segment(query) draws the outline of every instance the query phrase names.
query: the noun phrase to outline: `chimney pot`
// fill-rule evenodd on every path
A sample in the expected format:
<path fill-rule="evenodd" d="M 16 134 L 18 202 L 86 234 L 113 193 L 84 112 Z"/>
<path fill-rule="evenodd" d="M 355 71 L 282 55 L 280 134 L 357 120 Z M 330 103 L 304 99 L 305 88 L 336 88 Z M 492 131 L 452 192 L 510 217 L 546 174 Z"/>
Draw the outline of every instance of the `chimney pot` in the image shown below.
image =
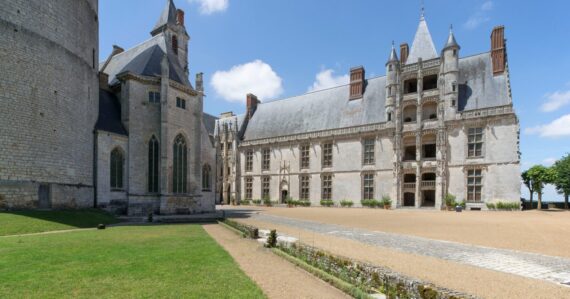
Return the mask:
<path fill-rule="evenodd" d="M 250 119 L 254 114 L 257 109 L 257 107 L 260 102 L 257 97 L 253 94 L 249 93 L 248 95 L 247 93 L 246 107 L 247 105 L 247 118 Z"/>
<path fill-rule="evenodd" d="M 365 85 L 365 70 L 363 66 L 355 67 L 350 69 L 350 89 L 349 100 L 353 100 L 358 99 L 363 97 Z"/>
<path fill-rule="evenodd" d="M 177 24 L 181 26 L 185 26 L 185 19 L 184 14 L 185 14 L 183 10 L 179 9 L 177 9 Z"/>
<path fill-rule="evenodd" d="M 402 65 L 406 63 L 409 53 L 409 47 L 407 43 L 402 43 L 400 46 L 400 62 Z"/>
<path fill-rule="evenodd" d="M 504 26 L 496 26 L 493 30 L 491 36 L 491 54 L 493 69 L 493 74 L 498 75 L 503 73 L 505 69 L 507 59 L 506 54 L 506 41 L 504 35 Z"/>

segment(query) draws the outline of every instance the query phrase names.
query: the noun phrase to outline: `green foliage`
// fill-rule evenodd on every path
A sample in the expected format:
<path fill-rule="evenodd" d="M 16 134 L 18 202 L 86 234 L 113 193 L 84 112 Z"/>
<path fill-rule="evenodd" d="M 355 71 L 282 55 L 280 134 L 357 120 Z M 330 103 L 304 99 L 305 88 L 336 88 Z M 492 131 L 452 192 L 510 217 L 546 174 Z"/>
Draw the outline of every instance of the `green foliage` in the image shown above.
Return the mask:
<path fill-rule="evenodd" d="M 299 202 L 299 206 L 308 207 L 312 206 L 311 205 L 311 204 L 310 200 L 300 200 Z"/>
<path fill-rule="evenodd" d="M 496 209 L 496 205 L 493 203 L 486 203 L 487 208 L 490 210 L 494 210 Z"/>
<path fill-rule="evenodd" d="M 556 162 L 552 168 L 555 173 L 555 177 L 553 182 L 555 186 L 557 191 L 565 196 L 565 208 L 568 209 L 568 197 L 570 194 L 570 154 L 568 154 Z"/>
<path fill-rule="evenodd" d="M 261 205 L 262 204 L 262 200 L 260 199 L 256 199 L 252 200 L 253 204 L 257 205 Z"/>
<path fill-rule="evenodd" d="M 269 197 L 265 197 L 263 200 L 263 204 L 268 207 L 270 207 L 274 204 L 273 203 Z"/>
<path fill-rule="evenodd" d="M 229 254 L 208 235 L 200 225 L 161 225 L 159 226 L 129 226 L 113 227 L 98 231 L 92 230 L 15 238 L 0 238 L 0 246 L 2 253 L 0 272 L 0 298 L 180 298 L 182 293 L 194 298 L 264 298 L 263 294 L 253 281 L 244 274 Z"/>
<path fill-rule="evenodd" d="M 464 209 L 466 209 L 466 201 L 464 200 L 460 202 L 456 202 L 456 204 L 455 202 L 456 206 L 460 206 Z"/>
<path fill-rule="evenodd" d="M 246 200 L 241 200 L 240 205 L 251 205 L 251 200 L 245 199 Z"/>
<path fill-rule="evenodd" d="M 382 201 L 381 201 L 383 206 L 391 206 L 392 202 L 391 198 L 387 195 L 383 195 L 385 196 L 382 196 Z"/>
<path fill-rule="evenodd" d="M 272 248 L 276 247 L 277 243 L 277 234 L 276 230 L 271 230 L 268 238 L 267 239 L 266 247 L 271 248 Z"/>
<path fill-rule="evenodd" d="M 354 203 L 353 201 L 349 200 L 342 200 L 340 203 L 341 206 L 344 207 L 352 207 Z"/>
<path fill-rule="evenodd" d="M 452 194 L 447 194 L 445 197 L 445 203 L 447 207 L 455 207 L 456 203 L 456 196 Z"/>
<path fill-rule="evenodd" d="M 554 183 L 556 177 L 556 173 L 553 168 L 549 168 L 541 165 L 536 165 L 527 170 L 527 175 L 530 179 L 532 183 L 533 190 L 538 193 L 538 208 L 540 211 L 542 204 L 542 197 L 544 186 L 547 184 Z"/>
<path fill-rule="evenodd" d="M 381 206 L 381 202 L 374 199 L 363 199 L 365 200 L 361 200 L 361 202 L 362 206 L 372 208 L 380 207 Z"/>
<path fill-rule="evenodd" d="M 321 200 L 320 203 L 320 205 L 326 207 L 330 207 L 334 206 L 334 204 L 333 200 Z"/>

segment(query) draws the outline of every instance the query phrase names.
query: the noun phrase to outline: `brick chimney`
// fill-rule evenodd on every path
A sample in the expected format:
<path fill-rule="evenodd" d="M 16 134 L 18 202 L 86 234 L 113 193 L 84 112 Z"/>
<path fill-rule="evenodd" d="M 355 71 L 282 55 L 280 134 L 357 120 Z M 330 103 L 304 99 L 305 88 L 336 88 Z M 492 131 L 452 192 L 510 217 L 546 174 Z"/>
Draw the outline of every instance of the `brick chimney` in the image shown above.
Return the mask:
<path fill-rule="evenodd" d="M 247 119 L 251 119 L 257 109 L 258 105 L 260 102 L 257 97 L 253 94 L 249 93 L 248 95 L 247 93 L 247 98 L 246 102 L 247 108 Z"/>
<path fill-rule="evenodd" d="M 364 93 L 365 83 L 365 70 L 363 66 L 355 67 L 350 69 L 350 91 L 349 100 L 353 100 L 362 98 Z"/>
<path fill-rule="evenodd" d="M 504 26 L 498 26 L 493 29 L 491 36 L 491 55 L 493 67 L 493 74 L 496 75 L 502 74 L 504 72 L 507 58 L 506 55 L 506 41 L 504 37 Z"/>
<path fill-rule="evenodd" d="M 108 82 L 109 82 L 109 75 L 103 72 L 99 72 L 99 88 L 105 90 L 110 90 Z"/>
<path fill-rule="evenodd" d="M 401 64 L 405 64 L 407 60 L 409 53 L 409 47 L 407 43 L 402 43 L 400 46 L 400 62 Z"/>
<path fill-rule="evenodd" d="M 184 27 L 185 23 L 184 11 L 180 9 L 177 9 L 177 24 Z"/>
<path fill-rule="evenodd" d="M 111 54 L 111 56 L 115 56 L 116 55 L 124 52 L 124 49 L 119 46 L 115 45 L 113 45 L 113 50 Z"/>

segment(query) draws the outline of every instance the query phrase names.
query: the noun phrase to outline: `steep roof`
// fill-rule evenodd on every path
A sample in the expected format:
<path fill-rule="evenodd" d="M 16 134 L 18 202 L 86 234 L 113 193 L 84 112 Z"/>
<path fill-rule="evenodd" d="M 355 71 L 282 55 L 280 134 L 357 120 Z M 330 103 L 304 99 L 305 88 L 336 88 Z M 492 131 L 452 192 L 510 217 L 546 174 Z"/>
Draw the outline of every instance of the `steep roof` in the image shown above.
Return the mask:
<path fill-rule="evenodd" d="M 216 121 L 218 118 L 214 116 L 207 113 L 203 113 L 203 122 L 206 129 L 209 135 L 214 135 Z"/>
<path fill-rule="evenodd" d="M 419 58 L 422 58 L 423 61 L 439 57 L 436 50 L 424 16 L 422 15 L 419 23 L 413 43 L 410 52 L 410 54 L 407 59 L 406 64 L 417 63 Z"/>
<path fill-rule="evenodd" d="M 451 29 L 446 43 L 443 49 L 444 50 L 451 47 L 455 47 L 460 48 L 460 47 L 455 38 L 452 30 Z"/>
<path fill-rule="evenodd" d="M 161 14 L 155 26 L 151 32 L 151 35 L 155 36 L 158 32 L 162 31 L 162 28 L 168 25 L 175 25 L 176 23 L 176 17 L 177 11 L 176 7 L 173 2 L 173 0 L 167 0 L 167 1 L 166 5 Z"/>
<path fill-rule="evenodd" d="M 95 129 L 127 136 L 128 134 L 126 130 L 121 121 L 121 109 L 119 101 L 113 93 L 106 90 L 100 89 L 99 96 L 99 112 L 98 119 L 95 126 Z"/>

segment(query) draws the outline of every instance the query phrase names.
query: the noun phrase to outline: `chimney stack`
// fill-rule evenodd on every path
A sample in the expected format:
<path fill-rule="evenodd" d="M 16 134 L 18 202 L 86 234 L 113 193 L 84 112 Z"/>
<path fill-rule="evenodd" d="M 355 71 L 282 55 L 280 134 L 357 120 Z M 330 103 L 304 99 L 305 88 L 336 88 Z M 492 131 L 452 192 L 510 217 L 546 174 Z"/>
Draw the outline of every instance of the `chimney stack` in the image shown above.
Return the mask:
<path fill-rule="evenodd" d="M 201 72 L 196 74 L 196 90 L 200 91 L 204 91 L 203 86 L 203 72 L 202 74 Z"/>
<path fill-rule="evenodd" d="M 253 94 L 249 93 L 248 95 L 247 93 L 247 99 L 246 103 L 247 107 L 247 119 L 251 119 L 257 109 L 258 105 L 260 102 L 257 97 Z"/>
<path fill-rule="evenodd" d="M 507 59 L 506 54 L 506 41 L 504 37 L 504 26 L 498 26 L 493 29 L 491 36 L 491 54 L 493 69 L 493 74 L 496 75 L 502 74 L 504 72 Z"/>
<path fill-rule="evenodd" d="M 185 26 L 185 22 L 184 11 L 180 9 L 177 9 L 177 24 L 184 27 Z"/>
<path fill-rule="evenodd" d="M 103 72 L 99 72 L 99 88 L 105 90 L 110 90 L 108 82 L 109 82 L 109 75 Z"/>
<path fill-rule="evenodd" d="M 119 46 L 115 45 L 113 45 L 113 50 L 111 54 L 111 56 L 114 56 L 124 52 L 124 49 Z"/>
<path fill-rule="evenodd" d="M 349 100 L 353 100 L 362 98 L 364 93 L 365 74 L 365 70 L 363 66 L 355 67 L 350 69 L 350 91 Z"/>
<path fill-rule="evenodd" d="M 407 43 L 402 43 L 400 46 L 400 62 L 402 65 L 406 63 L 409 53 L 409 47 Z"/>

